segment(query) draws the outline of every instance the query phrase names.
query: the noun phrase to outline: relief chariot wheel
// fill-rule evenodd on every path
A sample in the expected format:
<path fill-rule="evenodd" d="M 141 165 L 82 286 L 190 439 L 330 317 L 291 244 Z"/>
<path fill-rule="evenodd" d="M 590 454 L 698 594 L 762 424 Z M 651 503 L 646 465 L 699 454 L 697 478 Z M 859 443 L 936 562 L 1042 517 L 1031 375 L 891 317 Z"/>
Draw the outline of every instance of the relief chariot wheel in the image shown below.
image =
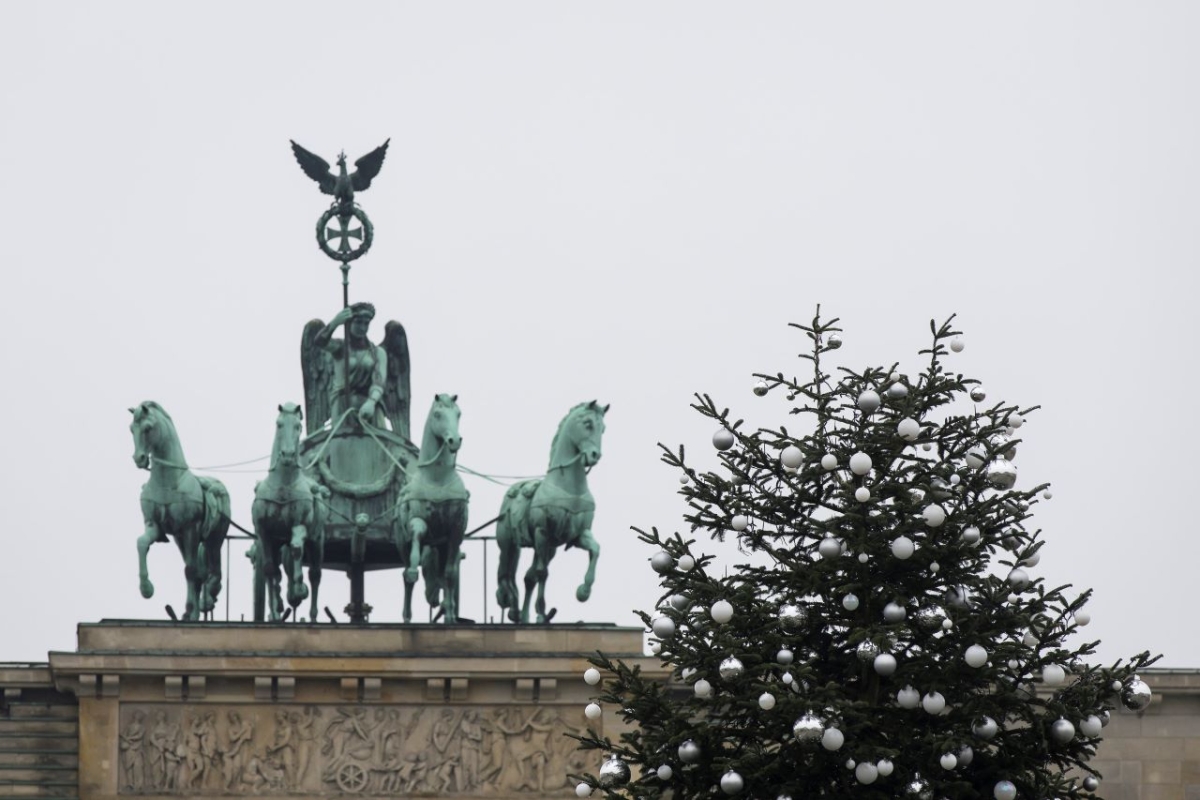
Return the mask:
<path fill-rule="evenodd" d="M 369 777 L 367 770 L 357 763 L 346 763 L 340 767 L 336 775 L 336 783 L 342 791 L 352 794 L 362 792 L 366 787 Z"/>

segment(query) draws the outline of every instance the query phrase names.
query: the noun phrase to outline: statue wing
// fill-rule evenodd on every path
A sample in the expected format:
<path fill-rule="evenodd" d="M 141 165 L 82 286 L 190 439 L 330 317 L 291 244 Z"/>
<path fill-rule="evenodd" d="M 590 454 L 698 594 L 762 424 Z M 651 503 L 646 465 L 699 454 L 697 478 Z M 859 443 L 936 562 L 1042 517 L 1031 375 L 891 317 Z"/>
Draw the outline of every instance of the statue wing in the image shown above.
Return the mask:
<path fill-rule="evenodd" d="M 396 321 L 389 321 L 385 327 L 385 335 L 382 345 L 388 357 L 387 381 L 384 390 L 384 402 L 388 418 L 394 431 L 411 442 L 410 427 L 410 410 L 411 398 L 410 375 L 411 369 L 406 332 L 402 324 Z"/>
<path fill-rule="evenodd" d="M 356 170 L 351 177 L 352 185 L 355 191 L 364 191 L 369 187 L 373 178 L 377 176 L 382 166 L 390 139 L 382 145 L 359 159 L 355 161 Z"/>
<path fill-rule="evenodd" d="M 305 325 L 302 336 L 301 349 L 301 360 L 304 383 L 306 427 L 308 435 L 319 431 L 331 416 L 330 400 L 334 366 L 332 357 L 328 351 L 317 342 L 317 335 L 325 326 L 321 319 L 313 319 Z"/>
<path fill-rule="evenodd" d="M 326 194 L 333 194 L 336 178 L 327 162 L 322 158 L 300 146 L 296 142 L 291 141 L 293 152 L 297 161 L 306 175 L 318 183 L 321 191 Z"/>

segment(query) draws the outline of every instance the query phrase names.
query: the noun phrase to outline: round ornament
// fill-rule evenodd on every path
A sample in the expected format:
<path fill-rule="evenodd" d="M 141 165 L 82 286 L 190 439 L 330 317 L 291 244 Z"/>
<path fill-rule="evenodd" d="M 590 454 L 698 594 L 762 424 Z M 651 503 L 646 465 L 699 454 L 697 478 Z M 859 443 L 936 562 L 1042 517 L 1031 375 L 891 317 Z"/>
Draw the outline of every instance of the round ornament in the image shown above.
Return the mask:
<path fill-rule="evenodd" d="M 1089 792 L 1095 792 L 1099 787 L 1099 780 L 1093 776 L 1087 776 L 1082 780 L 1082 785 L 1085 790 Z"/>
<path fill-rule="evenodd" d="M 732 448 L 735 442 L 736 438 L 733 432 L 727 429 L 722 428 L 717 430 L 713 435 L 712 442 L 715 448 L 719 451 L 726 451 Z"/>
<path fill-rule="evenodd" d="M 987 662 L 988 654 L 985 648 L 977 644 L 973 644 L 967 648 L 964 655 L 964 659 L 968 665 L 974 668 L 980 668 Z"/>
<path fill-rule="evenodd" d="M 962 352 L 965 347 L 965 343 L 962 336 L 955 336 L 950 343 L 950 349 L 956 353 Z"/>
<path fill-rule="evenodd" d="M 996 783 L 994 787 L 993 794 L 995 800 L 1015 800 L 1017 793 L 1015 786 L 1011 781 L 1003 780 Z"/>
<path fill-rule="evenodd" d="M 595 686 L 600 682 L 601 676 L 600 672 L 594 668 L 588 668 L 584 673 L 584 680 L 586 684 Z"/>
<path fill-rule="evenodd" d="M 718 670 L 720 677 L 724 680 L 733 680 L 742 676 L 744 672 L 744 665 L 739 659 L 733 656 L 729 656 L 720 663 Z"/>
<path fill-rule="evenodd" d="M 975 445 L 967 451 L 964 457 L 967 466 L 973 469 L 981 469 L 987 462 L 987 449 L 982 445 Z"/>
<path fill-rule="evenodd" d="M 907 396 L 909 389 L 902 383 L 898 381 L 889 386 L 886 393 L 890 399 L 900 399 Z"/>
<path fill-rule="evenodd" d="M 1020 414 L 1014 413 L 1009 415 L 1007 422 L 1008 426 L 1014 429 L 1020 428 L 1023 424 L 1024 420 Z"/>
<path fill-rule="evenodd" d="M 971 605 L 971 597 L 969 589 L 965 586 L 959 585 L 950 587 L 947 591 L 946 596 L 947 603 L 953 607 L 959 609 L 968 609 Z"/>
<path fill-rule="evenodd" d="M 822 735 L 821 740 L 822 747 L 828 751 L 834 752 L 840 749 L 843 745 L 845 741 L 845 736 L 838 728 L 827 728 Z"/>
<path fill-rule="evenodd" d="M 948 770 L 954 770 L 958 765 L 958 757 L 953 753 L 944 753 L 940 759 L 940 764 L 943 769 Z"/>
<path fill-rule="evenodd" d="M 796 720 L 793 726 L 793 733 L 797 740 L 803 744 L 814 744 L 821 739 L 824 732 L 824 726 L 820 719 L 810 713 L 806 713 Z"/>
<path fill-rule="evenodd" d="M 974 735 L 983 740 L 988 741 L 995 737 L 999 729 L 997 723 L 990 717 L 984 716 L 973 725 L 973 731 Z"/>
<path fill-rule="evenodd" d="M 947 618 L 944 610 L 940 605 L 932 604 L 918 609 L 914 616 L 914 622 L 921 628 L 929 632 L 935 631 L 942 626 L 943 621 Z"/>
<path fill-rule="evenodd" d="M 710 610 L 710 614 L 713 620 L 719 624 L 727 624 L 733 617 L 733 607 L 727 600 L 719 600 L 712 605 Z"/>
<path fill-rule="evenodd" d="M 880 647 L 869 640 L 864 640 L 856 647 L 856 655 L 859 660 L 865 662 L 873 662 L 880 653 Z"/>
<path fill-rule="evenodd" d="M 1095 715 L 1090 715 L 1080 722 L 1080 731 L 1085 737 L 1092 738 L 1096 738 L 1100 736 L 1103 727 L 1100 718 Z"/>
<path fill-rule="evenodd" d="M 789 649 L 784 648 L 778 651 L 776 657 L 777 663 L 786 666 L 794 662 L 794 653 Z"/>
<path fill-rule="evenodd" d="M 975 544 L 979 542 L 981 538 L 981 533 L 978 527 L 973 526 L 969 526 L 962 530 L 961 537 L 964 542 L 968 544 Z"/>
<path fill-rule="evenodd" d="M 664 550 L 660 550 L 651 557 L 651 566 L 654 571 L 661 574 L 671 571 L 675 563 L 674 559 L 671 554 Z"/>
<path fill-rule="evenodd" d="M 759 380 L 753 385 L 752 390 L 755 395 L 760 397 L 765 396 L 768 392 L 768 386 L 766 382 L 762 380 Z"/>
<path fill-rule="evenodd" d="M 673 770 L 671 766 L 666 764 L 657 767 L 656 774 L 659 780 L 665 781 L 670 780 L 673 776 Z"/>
<path fill-rule="evenodd" d="M 695 559 L 690 555 L 686 554 L 681 556 L 680 556 L 677 562 L 679 569 L 684 572 L 688 572 L 695 567 Z"/>
<path fill-rule="evenodd" d="M 791 469 L 798 469 L 803 463 L 803 453 L 800 448 L 794 445 L 790 445 L 781 452 L 780 459 L 784 467 Z"/>
<path fill-rule="evenodd" d="M 945 522 L 946 514 L 945 510 L 941 505 L 933 504 L 924 508 L 922 514 L 926 524 L 930 527 L 939 527 Z"/>
<path fill-rule="evenodd" d="M 922 707 L 928 713 L 935 715 L 940 714 L 946 707 L 946 702 L 944 697 L 940 692 L 936 692 L 927 693 L 922 699 Z"/>
<path fill-rule="evenodd" d="M 838 463 L 837 457 L 831 453 L 827 453 L 821 457 L 820 463 L 823 469 L 827 471 L 832 471 L 837 467 Z"/>
<path fill-rule="evenodd" d="M 779 613 L 779 617 L 781 624 L 785 630 L 792 631 L 797 631 L 803 628 L 807 624 L 808 618 L 807 610 L 802 606 L 791 604 L 785 604 L 780 607 Z"/>
<path fill-rule="evenodd" d="M 599 782 L 601 786 L 606 788 L 623 786 L 630 780 L 630 770 L 627 764 L 617 756 L 613 755 L 603 763 L 599 771 Z"/>
<path fill-rule="evenodd" d="M 1008 579 L 1009 584 L 1015 589 L 1019 591 L 1029 585 L 1030 581 L 1029 575 L 1024 569 L 1017 567 L 1012 570 L 1009 574 Z"/>
<path fill-rule="evenodd" d="M 858 597 L 852 593 L 851 593 L 844 596 L 842 600 L 842 604 L 845 609 L 852 612 L 858 608 L 860 602 Z"/>
<path fill-rule="evenodd" d="M 841 543 L 835 538 L 831 536 L 826 536 L 818 545 L 818 553 L 824 558 L 828 559 L 836 557 L 841 554 Z"/>
<path fill-rule="evenodd" d="M 843 343 L 842 337 L 836 333 L 831 333 L 826 340 L 826 348 L 829 350 L 834 350 L 840 348 Z"/>
<path fill-rule="evenodd" d="M 1016 466 L 1006 459 L 995 459 L 989 463 L 986 474 L 988 482 L 996 488 L 1004 490 L 1011 489 L 1015 483 L 1017 473 Z"/>
<path fill-rule="evenodd" d="M 906 686 L 897 692 L 897 702 L 900 707 L 911 710 L 916 708 L 920 705 L 921 699 L 920 693 L 914 688 L 910 686 Z"/>
<path fill-rule="evenodd" d="M 856 557 L 859 563 L 865 564 L 869 561 L 869 557 L 867 553 L 861 553 Z"/>
<path fill-rule="evenodd" d="M 593 789 L 588 783 L 582 782 L 576 785 L 575 791 L 577 798 L 584 798 L 589 797 L 592 793 Z"/>
<path fill-rule="evenodd" d="M 868 785 L 876 781 L 879 775 L 879 771 L 876 765 L 869 762 L 863 762 L 856 765 L 855 770 L 855 776 L 859 783 Z"/>
<path fill-rule="evenodd" d="M 894 556 L 898 559 L 905 560 L 911 557 L 915 551 L 915 546 L 911 539 L 905 536 L 900 536 L 893 541 L 891 545 L 891 549 Z"/>
<path fill-rule="evenodd" d="M 671 606 L 678 611 L 684 611 L 690 603 L 690 599 L 687 595 L 680 593 L 671 596 L 670 601 Z"/>
<path fill-rule="evenodd" d="M 881 399 L 878 393 L 874 390 L 868 389 L 860 393 L 857 399 L 857 404 L 860 410 L 868 414 L 878 409 L 881 404 Z"/>
<path fill-rule="evenodd" d="M 888 653 L 882 653 L 874 658 L 873 667 L 877 674 L 886 677 L 890 676 L 895 673 L 897 666 L 897 662 L 894 656 Z"/>
<path fill-rule="evenodd" d="M 875 763 L 880 777 L 887 777 L 891 775 L 894 769 L 893 763 L 887 759 L 882 759 Z"/>
<path fill-rule="evenodd" d="M 970 390 L 970 396 L 972 400 L 977 403 L 982 403 L 986 398 L 986 392 L 981 388 L 975 387 Z"/>
<path fill-rule="evenodd" d="M 896 602 L 890 602 L 884 606 L 883 615 L 886 622 L 893 623 L 902 621 L 906 618 L 907 613 L 904 607 Z"/>
<path fill-rule="evenodd" d="M 1070 721 L 1060 718 L 1051 724 L 1051 736 L 1057 744 L 1065 744 L 1071 741 L 1075 735 L 1075 727 Z"/>
<path fill-rule="evenodd" d="M 794 679 L 790 672 L 784 672 L 781 676 L 781 680 L 784 684 L 789 686 L 793 683 Z"/>
<path fill-rule="evenodd" d="M 652 624 L 652 629 L 657 638 L 664 639 L 671 637 L 676 631 L 676 624 L 670 617 L 657 617 Z"/>
<path fill-rule="evenodd" d="M 744 515 L 739 515 L 732 516 L 731 523 L 731 528 L 735 531 L 740 532 L 746 530 L 749 524 L 749 519 Z"/>
<path fill-rule="evenodd" d="M 1060 686 L 1065 680 L 1066 676 L 1066 672 L 1064 668 L 1055 664 L 1051 664 L 1044 667 L 1042 671 L 1042 682 L 1049 686 Z"/>
<path fill-rule="evenodd" d="M 585 708 L 584 712 L 586 717 L 592 720 L 599 719 L 602 714 L 602 709 L 598 704 L 593 702 L 588 704 Z"/>
<path fill-rule="evenodd" d="M 690 479 L 688 475 L 685 473 L 680 475 L 678 480 L 681 485 L 687 485 Z"/>
<path fill-rule="evenodd" d="M 1035 552 L 1022 560 L 1022 564 L 1029 567 L 1036 567 L 1040 561 L 1040 552 Z"/>
<path fill-rule="evenodd" d="M 693 740 L 688 739 L 679 746 L 677 752 L 680 761 L 687 764 L 696 763 L 700 760 L 702 753 L 700 746 Z"/>
<path fill-rule="evenodd" d="M 1090 613 L 1080 610 L 1082 611 L 1075 612 L 1074 617 L 1076 624 L 1082 627 L 1087 625 L 1091 622 L 1091 617 Z"/>
<path fill-rule="evenodd" d="M 741 792 L 744 787 L 744 781 L 740 774 L 734 771 L 730 770 L 723 775 L 720 780 L 720 785 L 723 792 L 728 795 L 733 795 Z"/>
<path fill-rule="evenodd" d="M 1152 692 L 1149 686 L 1139 678 L 1135 676 L 1125 688 L 1122 694 L 1122 701 L 1127 708 L 1134 711 L 1140 711 L 1146 708 L 1151 702 Z"/>
<path fill-rule="evenodd" d="M 863 452 L 860 451 L 853 454 L 848 462 L 852 473 L 859 476 L 863 476 L 870 472 L 873 465 L 871 457 Z"/>
<path fill-rule="evenodd" d="M 973 761 L 973 751 L 971 747 L 967 746 L 963 746 L 958 752 L 957 755 L 958 765 L 962 767 L 968 766 Z"/>
<path fill-rule="evenodd" d="M 712 692 L 712 688 L 711 684 L 708 680 L 701 678 L 696 681 L 693 685 L 694 692 L 697 697 L 705 698 L 711 696 Z"/>
<path fill-rule="evenodd" d="M 1102 727 L 1106 727 L 1109 723 L 1111 718 L 1110 712 L 1106 709 L 1101 711 L 1099 715 L 1101 722 Z"/>
<path fill-rule="evenodd" d="M 918 437 L 920 433 L 920 424 L 914 418 L 905 418 L 898 423 L 897 428 L 897 432 L 900 437 L 906 441 L 915 441 Z"/>
<path fill-rule="evenodd" d="M 760 695 L 758 699 L 758 703 L 761 709 L 766 710 L 770 710 L 774 708 L 776 704 L 776 699 L 773 694 L 767 692 Z"/>
<path fill-rule="evenodd" d="M 865 487 L 858 487 L 855 491 L 854 495 L 856 500 L 861 503 L 869 502 L 871 496 L 870 490 Z"/>

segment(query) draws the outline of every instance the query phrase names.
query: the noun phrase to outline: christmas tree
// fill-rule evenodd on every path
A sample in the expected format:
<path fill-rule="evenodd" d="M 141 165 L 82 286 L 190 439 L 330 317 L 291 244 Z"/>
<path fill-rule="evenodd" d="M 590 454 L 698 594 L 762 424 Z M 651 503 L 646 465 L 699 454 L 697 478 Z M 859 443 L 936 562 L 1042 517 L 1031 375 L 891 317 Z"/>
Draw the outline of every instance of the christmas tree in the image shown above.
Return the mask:
<path fill-rule="evenodd" d="M 663 460 L 681 474 L 690 536 L 639 531 L 664 590 L 657 610 L 639 614 L 652 633 L 652 646 L 674 677 L 668 686 L 646 678 L 636 669 L 598 654 L 584 678 L 598 693 L 586 716 L 595 720 L 606 705 L 631 727 L 616 740 L 591 731 L 579 742 L 605 754 L 596 775 L 576 776 L 580 798 L 597 791 L 628 798 L 739 796 L 760 800 L 852 796 L 860 798 L 1050 800 L 1093 796 L 1100 776 L 1088 767 L 1111 711 L 1119 703 L 1140 711 L 1151 699 L 1137 672 L 1154 661 L 1147 652 L 1105 668 L 1086 662 L 1098 643 L 1066 644 L 1089 619 L 1083 608 L 1090 591 L 1071 597 L 1068 586 L 1050 587 L 1033 574 L 1043 540 L 1032 524 L 1033 507 L 1050 496 L 1047 485 L 1019 489 L 1014 461 L 1027 409 L 988 400 L 978 382 L 947 370 L 946 363 L 964 344 L 951 322 L 930 325 L 932 340 L 920 375 L 900 375 L 897 366 L 826 372 L 827 355 L 842 345 L 837 320 L 822 322 L 819 312 L 810 325 L 793 325 L 808 336 L 811 379 L 758 374 L 755 395 L 785 392 L 797 424 L 775 430 L 749 430 L 702 394 L 693 407 L 719 426 L 712 440 L 721 464 L 716 473 L 690 467 L 684 448 L 664 448 Z M 736 539 L 746 563 L 718 564 L 692 535 Z"/>

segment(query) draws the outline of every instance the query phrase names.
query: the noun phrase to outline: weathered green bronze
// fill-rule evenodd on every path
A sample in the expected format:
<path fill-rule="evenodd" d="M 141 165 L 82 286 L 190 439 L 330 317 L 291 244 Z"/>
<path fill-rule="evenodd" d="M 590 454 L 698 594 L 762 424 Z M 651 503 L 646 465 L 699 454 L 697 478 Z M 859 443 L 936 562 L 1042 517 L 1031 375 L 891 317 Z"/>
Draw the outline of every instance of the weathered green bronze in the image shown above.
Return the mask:
<path fill-rule="evenodd" d="M 396 516 L 395 531 L 397 546 L 405 565 L 405 594 L 403 618 L 406 623 L 412 619 L 411 599 L 419 565 L 425 584 L 425 597 L 431 608 L 442 606 L 444 623 L 451 624 L 458 622 L 459 567 L 462 544 L 467 526 L 469 493 L 456 469 L 456 455 L 462 443 L 458 425 L 461 414 L 456 395 L 437 394 L 426 420 L 419 457 L 402 490 Z"/>
<path fill-rule="evenodd" d="M 334 174 L 328 162 L 292 141 L 291 145 L 297 161 L 306 175 L 316 181 L 321 191 L 334 196 L 334 202 L 317 223 L 317 241 L 324 254 L 343 263 L 344 285 L 348 284 L 349 262 L 362 256 L 369 250 L 373 239 L 373 228 L 368 217 L 354 202 L 355 192 L 365 191 L 380 171 L 390 140 L 355 162 L 356 170 L 352 173 L 347 173 L 345 152 L 340 153 L 336 161 L 340 172 Z M 357 219 L 361 224 L 361 228 L 350 228 L 350 219 Z M 328 225 L 336 217 L 339 227 L 335 230 Z M 359 247 L 351 247 L 352 238 L 360 241 Z M 330 241 L 338 240 L 336 249 L 330 246 Z"/>
<path fill-rule="evenodd" d="M 154 587 L 148 575 L 147 554 L 151 543 L 168 541 L 168 536 L 174 537 L 183 557 L 188 588 L 184 620 L 195 620 L 212 612 L 221 589 L 221 551 L 230 523 L 230 501 L 226 487 L 216 479 L 194 475 L 187 466 L 173 421 L 164 409 L 155 401 L 146 401 L 129 410 L 133 417 L 130 428 L 134 441 L 134 463 L 138 468 L 150 470 L 150 478 L 142 489 L 140 501 L 146 530 L 138 540 L 140 590 L 144 598 L 153 597 Z"/>
<path fill-rule="evenodd" d="M 268 599 L 270 620 L 277 621 L 283 617 L 280 570 L 282 565 L 288 576 L 287 598 L 295 619 L 295 610 L 310 594 L 302 575 L 303 562 L 308 562 L 311 587 L 310 620 L 316 620 L 319 609 L 318 595 L 324 551 L 326 503 L 330 491 L 302 472 L 300 459 L 301 409 L 293 403 L 280 404 L 268 476 L 256 485 L 251 517 L 257 539 L 254 557 L 255 575 L 254 620 L 263 622 Z"/>
<path fill-rule="evenodd" d="M 497 602 L 512 622 L 530 622 L 530 602 L 535 584 L 537 588 L 536 610 L 538 623 L 550 622 L 557 609 L 546 612 L 544 595 L 549 563 L 559 546 L 584 548 L 590 557 L 583 583 L 577 588 L 576 597 L 581 603 L 589 599 L 600 549 L 591 532 L 595 503 L 587 484 L 587 473 L 601 458 L 601 438 L 605 429 L 604 416 L 609 407 L 592 402 L 576 405 L 562 420 L 552 442 L 549 469 L 544 479 L 519 482 L 508 490 L 502 503 L 496 535 L 500 556 L 497 578 Z M 524 576 L 525 594 L 523 605 L 518 613 L 518 593 L 515 578 L 521 548 L 533 548 L 535 560 Z"/>

